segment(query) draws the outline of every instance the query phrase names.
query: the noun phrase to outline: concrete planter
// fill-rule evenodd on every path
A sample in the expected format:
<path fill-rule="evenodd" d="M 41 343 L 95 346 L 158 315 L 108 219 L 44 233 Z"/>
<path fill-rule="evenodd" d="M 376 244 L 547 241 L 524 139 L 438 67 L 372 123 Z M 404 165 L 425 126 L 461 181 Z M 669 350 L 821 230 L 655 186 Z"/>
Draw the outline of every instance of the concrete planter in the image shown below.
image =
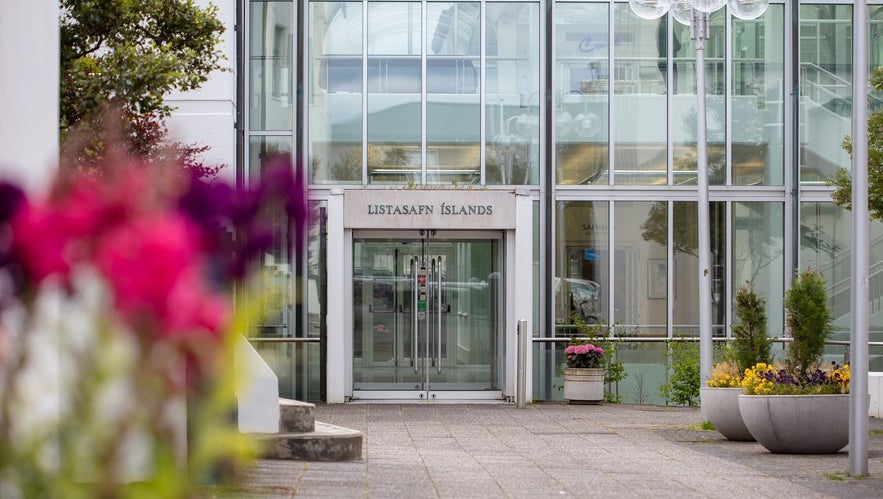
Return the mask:
<path fill-rule="evenodd" d="M 742 441 L 751 441 L 755 440 L 743 421 L 739 406 L 739 396 L 743 394 L 742 388 L 730 388 L 702 387 L 700 390 L 701 402 L 709 421 L 714 425 L 716 430 L 729 440 Z"/>
<path fill-rule="evenodd" d="M 574 404 L 598 404 L 604 401 L 604 382 L 605 372 L 603 368 L 564 368 L 564 391 L 563 395 L 565 399 Z"/>
<path fill-rule="evenodd" d="M 837 395 L 739 395 L 739 407 L 744 423 L 756 440 L 772 453 L 802 454 L 821 454 L 836 453 L 848 444 L 849 428 L 849 394 L 839 394 Z"/>

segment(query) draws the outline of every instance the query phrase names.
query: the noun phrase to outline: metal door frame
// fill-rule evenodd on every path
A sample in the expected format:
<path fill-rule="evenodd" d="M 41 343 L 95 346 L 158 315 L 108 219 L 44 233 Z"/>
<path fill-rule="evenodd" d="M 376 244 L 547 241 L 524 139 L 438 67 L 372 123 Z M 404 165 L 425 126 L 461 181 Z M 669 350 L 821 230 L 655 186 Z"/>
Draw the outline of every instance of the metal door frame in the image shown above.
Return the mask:
<path fill-rule="evenodd" d="M 473 230 L 462 230 L 412 229 L 391 231 L 381 230 L 354 230 L 349 241 L 351 248 L 355 240 L 400 240 L 404 242 L 436 241 L 476 241 L 485 240 L 498 242 L 497 271 L 505 276 L 506 259 L 505 254 L 505 232 L 500 230 L 485 231 Z M 428 388 L 420 390 L 356 390 L 353 385 L 351 400 L 420 401 L 445 400 L 450 401 L 468 401 L 503 400 L 502 387 L 505 379 L 498 379 L 499 388 L 495 390 L 441 390 Z M 424 366 L 424 371 L 420 381 L 423 386 L 429 386 L 429 369 Z M 355 332 L 352 326 L 347 331 L 347 342 L 352 346 Z M 347 297 L 348 310 L 353 313 L 353 293 L 349 293 Z M 499 321 L 497 334 L 504 335 L 505 319 Z M 505 351 L 494 353 L 499 362 L 505 362 Z M 353 279 L 354 271 L 351 257 L 349 265 L 349 280 Z M 500 292 L 500 299 L 506 301 L 505 283 Z M 414 292 L 412 296 L 416 301 L 418 293 Z M 425 352 L 421 359 L 425 362 L 427 358 Z M 417 348 L 417 344 L 412 342 L 412 348 Z M 427 350 L 429 341 L 424 343 Z M 504 311 L 509 308 L 504 306 Z"/>

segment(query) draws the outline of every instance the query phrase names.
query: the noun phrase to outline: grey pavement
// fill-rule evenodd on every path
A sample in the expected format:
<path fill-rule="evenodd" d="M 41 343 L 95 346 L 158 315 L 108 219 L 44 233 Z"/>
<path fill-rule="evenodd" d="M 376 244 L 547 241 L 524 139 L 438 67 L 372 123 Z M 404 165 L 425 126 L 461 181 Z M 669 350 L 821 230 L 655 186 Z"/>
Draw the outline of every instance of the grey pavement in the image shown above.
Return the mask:
<path fill-rule="evenodd" d="M 261 460 L 246 469 L 241 487 L 216 491 L 215 497 L 274 498 L 309 497 L 440 498 L 641 497 L 731 497 L 749 492 L 753 497 L 883 497 L 883 422 L 870 418 L 869 453 L 869 478 L 850 478 L 847 452 L 819 456 L 773 455 L 754 442 L 730 442 L 716 432 L 699 430 L 700 414 L 697 408 L 665 407 L 618 404 L 589 405 L 535 404 L 521 410 L 510 404 L 369 404 L 317 405 L 317 420 L 362 431 L 365 437 L 362 460 L 338 463 Z"/>

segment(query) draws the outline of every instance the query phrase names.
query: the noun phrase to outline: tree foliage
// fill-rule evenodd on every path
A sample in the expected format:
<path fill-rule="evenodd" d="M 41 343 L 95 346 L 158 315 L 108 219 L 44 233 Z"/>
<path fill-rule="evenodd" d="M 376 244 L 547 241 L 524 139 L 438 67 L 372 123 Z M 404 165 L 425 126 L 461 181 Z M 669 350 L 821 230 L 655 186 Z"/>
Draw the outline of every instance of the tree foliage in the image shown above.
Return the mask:
<path fill-rule="evenodd" d="M 60 0 L 60 123 L 62 139 L 72 125 L 96 119 L 109 103 L 141 117 L 154 114 L 161 118 L 167 117 L 171 109 L 162 98 L 171 91 L 186 91 L 195 89 L 205 82 L 212 71 L 222 69 L 223 54 L 218 46 L 225 28 L 217 16 L 218 10 L 215 5 L 205 8 L 195 5 L 193 0 Z"/>
<path fill-rule="evenodd" d="M 879 109 L 868 114 L 868 207 L 871 217 L 883 221 L 883 109 Z M 828 184 L 837 188 L 833 194 L 833 200 L 837 204 L 851 210 L 852 206 L 852 180 L 850 170 L 845 168 L 841 168 L 828 180 Z M 883 67 L 876 67 L 873 72 L 870 82 L 876 91 L 883 91 Z M 841 145 L 851 156 L 853 146 L 851 137 L 846 136 Z"/>

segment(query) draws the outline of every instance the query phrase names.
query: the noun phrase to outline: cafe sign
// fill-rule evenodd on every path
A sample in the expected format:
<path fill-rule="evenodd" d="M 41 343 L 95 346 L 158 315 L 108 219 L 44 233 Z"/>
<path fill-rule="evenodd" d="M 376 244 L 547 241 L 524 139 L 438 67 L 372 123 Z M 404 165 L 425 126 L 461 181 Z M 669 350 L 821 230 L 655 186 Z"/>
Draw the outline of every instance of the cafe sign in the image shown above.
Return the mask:
<path fill-rule="evenodd" d="M 406 190 L 347 190 L 344 194 L 344 224 L 346 228 L 363 229 L 510 229 L 515 228 L 515 194 L 511 192 L 479 189 L 451 190 L 410 189 Z"/>

